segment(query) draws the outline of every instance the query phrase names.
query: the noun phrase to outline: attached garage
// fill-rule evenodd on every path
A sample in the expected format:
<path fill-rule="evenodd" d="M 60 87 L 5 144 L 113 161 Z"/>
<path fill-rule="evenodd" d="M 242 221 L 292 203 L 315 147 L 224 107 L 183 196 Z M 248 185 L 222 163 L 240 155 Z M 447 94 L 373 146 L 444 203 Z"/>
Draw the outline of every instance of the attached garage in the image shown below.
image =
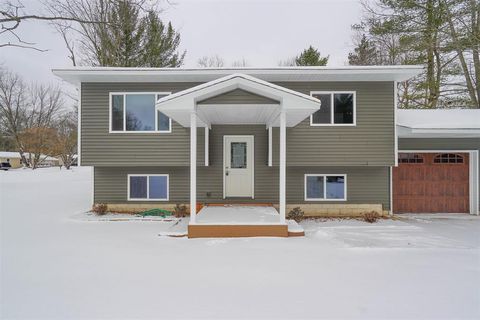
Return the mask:
<path fill-rule="evenodd" d="M 480 214 L 480 109 L 425 109 L 419 110 L 411 109 L 397 110 L 398 164 L 391 169 L 391 206 L 393 213 L 461 213 Z"/>
<path fill-rule="evenodd" d="M 392 175 L 393 183 L 393 209 L 394 213 L 470 213 L 469 184 L 469 153 L 433 152 L 435 153 L 399 153 L 398 163 L 398 167 L 393 168 Z"/>

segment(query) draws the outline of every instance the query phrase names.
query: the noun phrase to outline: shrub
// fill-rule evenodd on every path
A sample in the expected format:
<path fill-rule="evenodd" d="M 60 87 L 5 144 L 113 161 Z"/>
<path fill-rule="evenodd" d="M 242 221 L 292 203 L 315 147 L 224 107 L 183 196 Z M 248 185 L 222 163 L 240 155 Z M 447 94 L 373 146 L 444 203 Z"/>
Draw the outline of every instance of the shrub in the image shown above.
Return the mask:
<path fill-rule="evenodd" d="M 300 207 L 295 207 L 288 213 L 287 218 L 287 219 L 291 219 L 296 221 L 297 222 L 301 221 L 303 219 L 304 215 L 304 211 L 301 210 Z"/>
<path fill-rule="evenodd" d="M 99 204 L 94 204 L 92 208 L 92 211 L 98 215 L 102 215 L 106 214 L 107 210 L 107 205 L 103 203 L 97 203 Z"/>
<path fill-rule="evenodd" d="M 174 216 L 178 218 L 182 218 L 187 216 L 188 213 L 186 205 L 176 204 L 176 206 L 174 208 Z"/>
<path fill-rule="evenodd" d="M 373 223 L 377 221 L 380 217 L 380 215 L 375 211 L 370 211 L 372 212 L 367 212 L 363 214 L 363 220 L 369 223 Z"/>

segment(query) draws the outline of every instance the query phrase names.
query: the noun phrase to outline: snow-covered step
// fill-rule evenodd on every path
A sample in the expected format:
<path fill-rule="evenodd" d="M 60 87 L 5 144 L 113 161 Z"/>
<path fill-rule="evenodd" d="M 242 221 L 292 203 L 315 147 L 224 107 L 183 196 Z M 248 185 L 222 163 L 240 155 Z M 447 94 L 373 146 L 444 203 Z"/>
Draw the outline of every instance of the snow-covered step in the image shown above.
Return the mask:
<path fill-rule="evenodd" d="M 287 220 L 288 230 L 288 236 L 290 237 L 305 236 L 305 233 L 303 227 L 293 220 Z"/>

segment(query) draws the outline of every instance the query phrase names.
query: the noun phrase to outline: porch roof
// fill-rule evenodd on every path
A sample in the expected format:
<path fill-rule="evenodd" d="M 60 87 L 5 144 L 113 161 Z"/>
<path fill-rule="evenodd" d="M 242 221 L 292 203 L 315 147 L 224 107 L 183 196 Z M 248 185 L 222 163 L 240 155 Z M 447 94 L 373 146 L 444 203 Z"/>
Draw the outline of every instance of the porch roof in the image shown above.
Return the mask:
<path fill-rule="evenodd" d="M 157 109 L 185 127 L 190 127 L 190 113 L 195 112 L 198 118 L 197 127 L 209 127 L 213 124 L 264 124 L 268 126 L 279 126 L 279 112 L 283 109 L 286 115 L 286 126 L 293 127 L 316 111 L 320 109 L 320 101 L 314 97 L 292 90 L 271 83 L 245 74 L 233 74 L 184 90 L 160 99 L 156 104 Z M 229 92 L 236 89 L 241 89 L 270 99 L 279 103 L 265 104 L 198 104 L 198 102 Z"/>

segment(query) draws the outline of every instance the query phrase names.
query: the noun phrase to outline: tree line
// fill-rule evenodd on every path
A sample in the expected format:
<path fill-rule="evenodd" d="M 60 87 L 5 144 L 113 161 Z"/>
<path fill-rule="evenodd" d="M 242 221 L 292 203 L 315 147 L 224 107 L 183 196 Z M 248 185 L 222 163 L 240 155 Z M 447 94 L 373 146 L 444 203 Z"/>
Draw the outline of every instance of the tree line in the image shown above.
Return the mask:
<path fill-rule="evenodd" d="M 399 103 L 402 108 L 437 108 L 460 107 L 480 108 L 480 2 L 476 0 L 377 0 L 363 2 L 364 15 L 361 21 L 352 27 L 356 34 L 354 51 L 349 54 L 348 59 L 350 65 L 378 65 L 419 64 L 425 66 L 424 72 L 414 79 L 399 84 Z"/>

